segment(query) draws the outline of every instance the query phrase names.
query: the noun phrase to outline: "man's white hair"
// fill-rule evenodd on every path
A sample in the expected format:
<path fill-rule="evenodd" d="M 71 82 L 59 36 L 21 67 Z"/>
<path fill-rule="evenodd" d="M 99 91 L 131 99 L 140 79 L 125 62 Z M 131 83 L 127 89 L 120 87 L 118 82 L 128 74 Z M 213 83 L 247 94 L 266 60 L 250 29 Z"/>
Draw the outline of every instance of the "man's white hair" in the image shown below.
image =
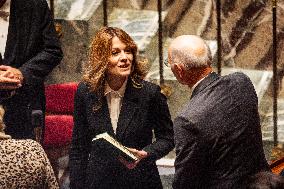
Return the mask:
<path fill-rule="evenodd" d="M 184 64 L 186 68 L 190 69 L 191 68 L 197 68 L 206 66 L 210 66 L 212 62 L 212 57 L 210 49 L 206 42 L 201 38 L 197 36 L 191 35 L 186 35 L 176 38 L 177 40 L 172 42 L 170 46 L 171 50 L 171 57 L 170 57 L 173 63 L 179 63 Z M 195 41 L 199 43 L 197 48 L 201 49 L 204 52 L 200 53 L 196 53 L 195 44 L 193 44 Z"/>

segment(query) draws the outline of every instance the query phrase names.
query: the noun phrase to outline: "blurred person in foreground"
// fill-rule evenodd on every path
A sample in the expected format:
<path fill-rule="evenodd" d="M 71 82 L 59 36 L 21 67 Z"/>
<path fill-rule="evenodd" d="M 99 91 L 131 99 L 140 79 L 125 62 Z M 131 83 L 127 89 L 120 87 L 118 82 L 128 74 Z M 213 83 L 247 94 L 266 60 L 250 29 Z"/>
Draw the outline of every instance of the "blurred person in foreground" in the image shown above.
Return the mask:
<path fill-rule="evenodd" d="M 247 177 L 260 171 L 269 169 L 263 150 L 260 121 L 258 110 L 258 99 L 253 85 L 249 78 L 243 73 L 235 73 L 225 76 L 219 76 L 211 68 L 212 56 L 209 47 L 200 37 L 192 35 L 184 35 L 176 38 L 171 42 L 168 51 L 168 63 L 178 81 L 182 84 L 187 85 L 193 90 L 190 99 L 178 116 L 174 119 L 174 134 L 176 150 L 175 173 L 173 184 L 173 189 L 198 188 L 223 188 L 230 189 L 234 188 L 239 189 L 244 187 L 243 183 Z"/>
<path fill-rule="evenodd" d="M 104 188 L 108 189 L 112 188 L 121 189 L 133 188 L 140 189 L 157 189 L 162 188 L 161 182 L 155 161 L 169 153 L 173 148 L 173 134 L 172 123 L 167 103 L 166 98 L 161 92 L 160 87 L 156 85 L 143 80 L 143 64 L 137 60 L 137 46 L 129 35 L 124 31 L 118 28 L 112 27 L 104 27 L 97 32 L 92 42 L 89 55 L 89 62 L 84 74 L 83 81 L 79 84 L 77 92 L 75 96 L 74 125 L 71 150 L 70 151 L 70 186 L 72 189 L 87 188 L 99 189 Z M 113 160 L 109 158 L 92 146 L 91 142 L 95 135 L 107 132 L 140 158 L 134 163 L 128 163 L 121 161 Z M 155 140 L 153 142 L 153 132 L 155 136 Z"/>
<path fill-rule="evenodd" d="M 5 125 L 3 121 L 4 111 L 3 107 L 0 105 L 0 189 L 5 189 L 59 189 L 59 187 L 53 171 L 49 161 L 43 149 L 40 144 L 35 141 L 29 139 L 23 140 L 19 140 L 11 139 L 11 136 L 5 134 L 4 129 Z"/>
<path fill-rule="evenodd" d="M 26 138 L 34 138 L 33 129 L 31 119 L 32 110 L 37 109 L 45 111 L 44 80 L 46 76 L 50 73 L 55 66 L 59 64 L 62 57 L 62 53 L 59 40 L 54 27 L 53 19 L 47 4 L 46 0 L 0 0 L 0 89 L 0 101 L 5 109 L 5 115 L 4 120 L 7 127 L 5 132 L 15 138 L 23 139 Z"/>

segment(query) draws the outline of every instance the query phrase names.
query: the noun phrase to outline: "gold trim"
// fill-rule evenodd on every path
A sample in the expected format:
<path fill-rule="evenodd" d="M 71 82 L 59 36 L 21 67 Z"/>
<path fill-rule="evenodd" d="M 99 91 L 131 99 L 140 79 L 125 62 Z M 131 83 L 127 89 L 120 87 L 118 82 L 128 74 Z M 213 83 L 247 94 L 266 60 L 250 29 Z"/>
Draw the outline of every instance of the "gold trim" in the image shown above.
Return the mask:
<path fill-rule="evenodd" d="M 277 0 L 272 0 L 272 8 L 276 8 L 277 6 Z"/>
<path fill-rule="evenodd" d="M 55 23 L 55 29 L 59 38 L 61 38 L 63 35 L 62 28 L 62 24 L 58 23 Z"/>
<path fill-rule="evenodd" d="M 160 86 L 161 88 L 161 93 L 163 94 L 168 98 L 172 95 L 173 91 L 171 87 L 167 85 L 164 84 Z"/>

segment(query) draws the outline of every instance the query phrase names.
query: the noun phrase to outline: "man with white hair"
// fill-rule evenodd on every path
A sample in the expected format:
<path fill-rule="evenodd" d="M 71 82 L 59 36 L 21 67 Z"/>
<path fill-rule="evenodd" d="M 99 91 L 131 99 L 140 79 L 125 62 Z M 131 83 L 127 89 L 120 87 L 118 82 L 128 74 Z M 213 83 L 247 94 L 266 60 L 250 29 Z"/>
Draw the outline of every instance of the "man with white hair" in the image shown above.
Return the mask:
<path fill-rule="evenodd" d="M 192 89 L 192 94 L 190 99 L 178 116 L 174 119 L 174 128 L 176 152 L 175 168 L 176 170 L 173 185 L 173 189 L 198 188 L 235 188 L 237 189 L 245 187 L 243 184 L 248 177 L 262 170 L 269 170 L 268 166 L 263 150 L 260 122 L 258 111 L 258 99 L 253 85 L 248 77 L 242 73 L 235 73 L 222 77 L 216 74 L 211 67 L 212 59 L 211 53 L 207 44 L 200 37 L 192 35 L 184 35 L 176 38 L 171 42 L 168 52 L 168 62 L 175 76 L 180 83 L 187 85 Z"/>

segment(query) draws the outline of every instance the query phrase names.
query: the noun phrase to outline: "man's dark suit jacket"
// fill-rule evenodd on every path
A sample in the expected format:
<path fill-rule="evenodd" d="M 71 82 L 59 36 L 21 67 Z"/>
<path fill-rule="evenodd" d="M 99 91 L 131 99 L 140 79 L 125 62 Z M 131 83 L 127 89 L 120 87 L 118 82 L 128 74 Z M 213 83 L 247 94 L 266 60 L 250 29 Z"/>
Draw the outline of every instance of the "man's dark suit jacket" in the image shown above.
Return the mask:
<path fill-rule="evenodd" d="M 70 176 L 71 188 L 75 189 L 84 188 L 107 188 L 105 189 L 114 188 L 118 189 L 137 188 L 135 189 L 144 188 L 154 189 L 162 188 L 161 182 L 155 161 L 164 156 L 174 148 L 172 123 L 165 96 L 161 94 L 159 87 L 146 81 L 142 81 L 142 88 L 134 87 L 130 79 L 128 82 L 123 100 L 115 136 L 112 126 L 106 99 L 104 96 L 102 103 L 102 107 L 96 111 L 93 110 L 94 105 L 99 101 L 97 95 L 89 91 L 88 87 L 84 83 L 80 83 L 75 97 L 74 126 L 72 142 L 72 146 L 70 152 Z M 120 161 L 112 161 L 106 158 L 103 153 L 92 146 L 91 141 L 96 135 L 107 132 L 114 137 L 125 146 L 148 152 L 149 157 L 141 161 L 136 168 L 129 170 Z M 155 141 L 152 143 L 153 135 L 152 129 L 155 135 Z"/>
<path fill-rule="evenodd" d="M 31 109 L 39 108 L 44 109 L 45 108 L 44 85 L 43 85 L 45 77 L 50 73 L 55 66 L 59 64 L 62 57 L 62 53 L 51 15 L 46 0 L 11 0 L 10 15 L 8 33 L 5 52 L 3 62 L 5 64 L 19 69 L 22 73 L 24 77 L 24 83 L 22 87 L 18 89 L 16 95 L 4 102 L 6 111 L 5 118 L 5 122 L 7 126 L 6 131 L 7 133 L 12 135 L 13 138 L 29 138 L 32 131 L 30 119 Z"/>
<path fill-rule="evenodd" d="M 268 170 L 268 165 L 264 155 L 262 142 L 260 121 L 258 111 L 258 99 L 253 86 L 249 78 L 242 73 L 236 73 L 222 77 L 219 77 L 216 73 L 212 73 L 202 80 L 193 91 L 192 96 L 185 108 L 174 121 L 174 128 L 176 151 L 177 155 L 175 163 L 175 167 L 176 171 L 173 186 L 174 189 L 196 188 L 216 188 L 220 189 L 243 188 L 242 182 L 251 175 L 261 170 Z"/>

